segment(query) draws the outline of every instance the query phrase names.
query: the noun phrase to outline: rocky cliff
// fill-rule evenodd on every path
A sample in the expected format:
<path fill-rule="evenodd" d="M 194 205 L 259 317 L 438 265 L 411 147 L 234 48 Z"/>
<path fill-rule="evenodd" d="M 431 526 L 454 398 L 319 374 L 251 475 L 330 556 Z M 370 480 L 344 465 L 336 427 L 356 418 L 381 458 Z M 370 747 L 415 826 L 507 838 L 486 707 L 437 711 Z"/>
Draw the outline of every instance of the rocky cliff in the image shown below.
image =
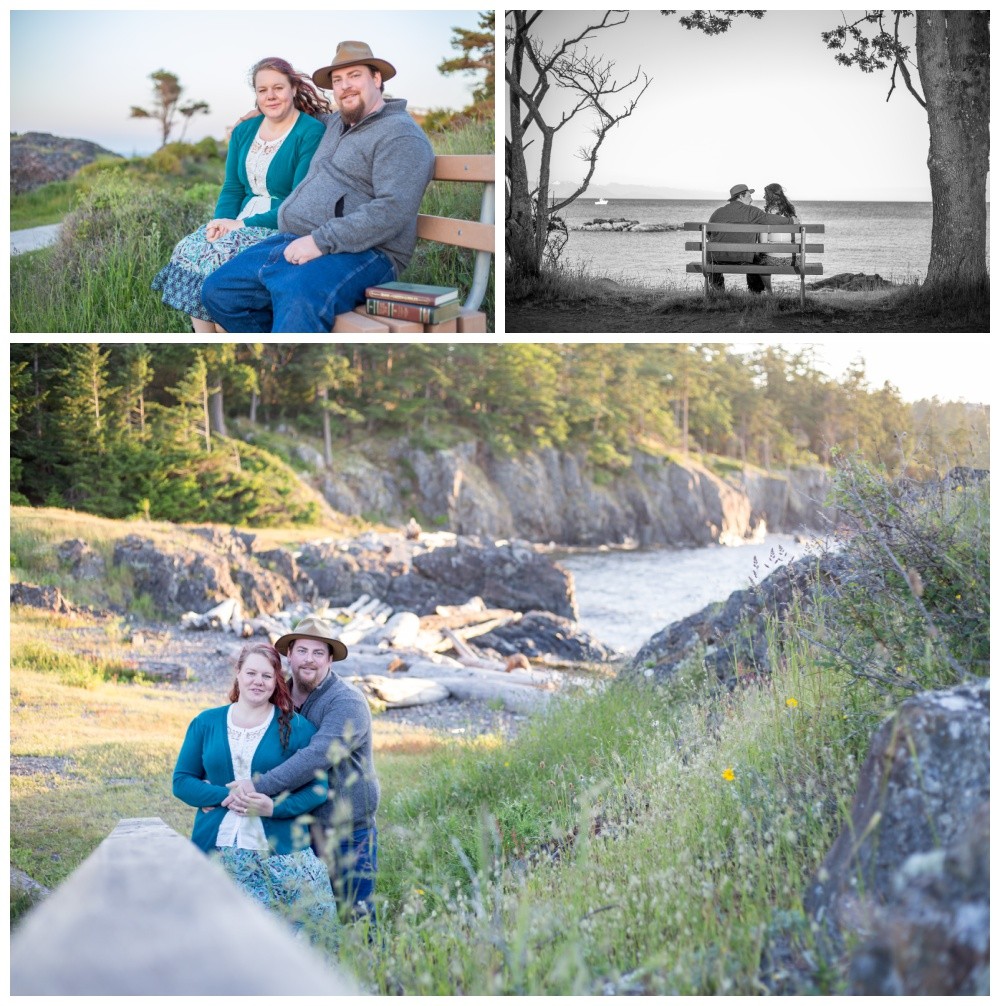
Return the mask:
<path fill-rule="evenodd" d="M 595 469 L 574 453 L 547 448 L 510 457 L 495 454 L 479 443 L 467 442 L 448 449 L 425 451 L 400 443 L 393 448 L 389 462 L 377 464 L 356 453 L 343 459 L 319 477 L 318 486 L 332 507 L 349 515 L 376 516 L 398 524 L 415 512 L 424 523 L 444 527 L 460 535 L 481 535 L 491 539 L 513 538 L 575 546 L 594 546 L 632 541 L 643 547 L 664 545 L 695 546 L 750 537 L 764 520 L 769 531 L 823 530 L 836 515 L 824 503 L 830 484 L 828 471 L 816 467 L 781 473 L 754 471 L 722 479 L 694 460 L 682 461 L 636 453 L 628 470 L 613 476 Z"/>
<path fill-rule="evenodd" d="M 23 134 L 10 134 L 10 182 L 12 195 L 28 192 L 50 182 L 67 180 L 81 168 L 102 156 L 117 157 L 120 156 L 90 141 L 64 138 L 45 133 L 30 132 Z"/>

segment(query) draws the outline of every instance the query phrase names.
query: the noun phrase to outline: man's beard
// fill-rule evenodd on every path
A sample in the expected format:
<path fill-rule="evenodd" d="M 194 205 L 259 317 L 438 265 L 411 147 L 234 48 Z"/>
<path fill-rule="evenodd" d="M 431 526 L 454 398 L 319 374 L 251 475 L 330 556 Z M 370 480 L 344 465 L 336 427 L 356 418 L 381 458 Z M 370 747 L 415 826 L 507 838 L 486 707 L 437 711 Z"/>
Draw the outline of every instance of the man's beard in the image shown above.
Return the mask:
<path fill-rule="evenodd" d="M 293 681 L 298 691 L 302 693 L 309 694 L 325 681 L 326 675 L 321 678 L 317 676 L 317 678 L 308 682 L 304 681 L 299 674 L 293 671 Z"/>
<path fill-rule="evenodd" d="M 366 113 L 366 106 L 363 98 L 359 94 L 357 104 L 353 110 L 349 111 L 340 107 L 341 120 L 349 126 L 359 123 Z"/>

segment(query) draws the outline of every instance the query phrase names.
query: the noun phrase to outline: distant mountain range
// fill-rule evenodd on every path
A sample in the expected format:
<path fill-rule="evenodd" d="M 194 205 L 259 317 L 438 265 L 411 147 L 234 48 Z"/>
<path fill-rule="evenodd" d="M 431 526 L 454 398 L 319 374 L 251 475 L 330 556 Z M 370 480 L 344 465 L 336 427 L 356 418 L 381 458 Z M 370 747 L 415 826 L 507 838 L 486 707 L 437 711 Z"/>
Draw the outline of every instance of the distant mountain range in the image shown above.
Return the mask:
<path fill-rule="evenodd" d="M 590 186 L 580 198 L 585 200 L 602 198 L 611 199 L 712 199 L 717 198 L 718 194 L 705 190 L 690 190 L 659 186 L 650 186 L 620 183 L 614 183 L 607 185 Z M 558 199 L 569 195 L 577 188 L 573 183 L 556 182 L 550 188 Z"/>
<path fill-rule="evenodd" d="M 720 204 L 728 199 L 728 192 L 720 192 L 704 189 L 686 189 L 663 186 L 652 186 L 622 183 L 612 183 L 601 185 L 592 185 L 578 198 L 583 201 L 602 199 L 615 200 L 668 199 L 687 200 L 718 200 Z M 864 195 L 827 197 L 789 193 L 795 201 L 813 202 L 818 201 L 899 201 L 930 202 L 930 192 L 919 188 L 909 188 L 894 190 L 881 188 Z M 576 183 L 556 182 L 550 188 L 557 199 L 570 195 L 576 189 Z M 755 198 L 759 201 L 763 195 L 762 185 Z"/>

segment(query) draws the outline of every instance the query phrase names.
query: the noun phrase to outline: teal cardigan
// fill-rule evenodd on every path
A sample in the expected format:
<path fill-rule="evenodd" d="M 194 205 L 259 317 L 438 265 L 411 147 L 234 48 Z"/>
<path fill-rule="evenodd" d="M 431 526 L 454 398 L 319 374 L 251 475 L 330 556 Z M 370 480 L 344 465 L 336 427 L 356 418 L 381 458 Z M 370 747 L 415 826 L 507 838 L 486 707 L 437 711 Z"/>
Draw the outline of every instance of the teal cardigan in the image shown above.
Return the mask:
<path fill-rule="evenodd" d="M 173 795 L 198 810 L 195 814 L 192 841 L 205 852 L 214 851 L 219 829 L 227 811 L 220 803 L 230 794 L 226 784 L 235 780 L 228 738 L 227 715 L 230 705 L 204 710 L 190 724 L 178 758 L 173 777 Z M 292 793 L 275 797 L 273 817 L 262 817 L 264 831 L 273 852 L 286 854 L 309 846 L 308 830 L 302 822 L 296 825 L 295 818 L 314 810 L 326 801 L 329 782 L 324 774 Z M 316 729 L 302 716 L 293 714 L 288 748 L 281 749 L 277 710 L 255 752 L 251 767 L 253 776 L 270 770 L 307 745 Z"/>
<path fill-rule="evenodd" d="M 278 209 L 281 203 L 305 176 L 314 153 L 325 133 L 325 124 L 301 111 L 294 125 L 269 165 L 266 177 L 267 190 L 271 197 L 271 207 L 268 212 L 251 215 L 244 220 L 245 225 L 278 229 Z M 230 138 L 226 167 L 226 176 L 214 214 L 216 218 L 235 219 L 253 195 L 249 185 L 246 168 L 246 157 L 264 116 L 257 116 L 235 127 Z"/>

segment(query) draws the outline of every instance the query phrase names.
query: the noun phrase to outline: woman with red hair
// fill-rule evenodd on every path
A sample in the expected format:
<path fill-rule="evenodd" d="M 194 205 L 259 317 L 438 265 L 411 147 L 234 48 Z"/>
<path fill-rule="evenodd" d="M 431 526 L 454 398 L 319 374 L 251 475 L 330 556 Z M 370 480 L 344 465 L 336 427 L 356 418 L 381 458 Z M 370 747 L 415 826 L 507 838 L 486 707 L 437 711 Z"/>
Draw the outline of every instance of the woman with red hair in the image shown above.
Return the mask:
<path fill-rule="evenodd" d="M 278 210 L 282 202 L 304 177 L 326 127 L 318 116 L 331 111 L 328 100 L 321 95 L 309 77 L 295 70 L 288 62 L 275 56 L 260 61 L 250 70 L 250 82 L 256 96 L 256 114 L 234 128 L 229 141 L 225 180 L 211 222 L 181 240 L 175 247 L 169 263 L 153 278 L 152 289 L 161 290 L 163 303 L 189 313 L 194 332 L 215 332 L 215 326 L 200 297 L 205 277 L 246 248 L 276 233 Z"/>
<path fill-rule="evenodd" d="M 222 807 L 233 783 L 270 770 L 308 744 L 316 729 L 303 717 L 294 712 L 289 687 L 282 673 L 280 654 L 268 643 L 251 643 L 244 647 L 238 659 L 228 705 L 201 712 L 189 726 L 173 776 L 173 794 L 196 809 L 192 839 L 204 852 L 217 856 L 230 876 L 249 894 L 270 909 L 289 911 L 293 925 L 300 930 L 308 919 L 311 939 L 317 940 L 337 925 L 337 913 L 327 869 L 310 848 L 308 821 L 298 820 L 325 802 L 329 786 L 325 775 L 296 791 L 275 798 L 253 793 L 248 812 L 239 812 Z"/>

